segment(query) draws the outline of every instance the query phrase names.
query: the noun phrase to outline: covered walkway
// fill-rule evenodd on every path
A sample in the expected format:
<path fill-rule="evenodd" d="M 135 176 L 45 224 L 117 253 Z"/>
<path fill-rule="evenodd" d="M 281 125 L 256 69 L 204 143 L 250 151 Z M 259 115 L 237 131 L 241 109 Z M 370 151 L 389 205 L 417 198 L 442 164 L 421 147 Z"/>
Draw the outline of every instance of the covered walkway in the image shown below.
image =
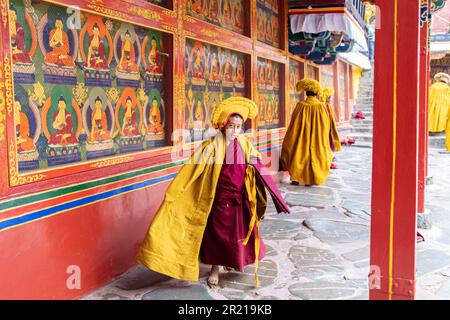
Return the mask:
<path fill-rule="evenodd" d="M 142 267 L 134 268 L 117 280 L 85 297 L 85 299 L 290 299 L 368 299 L 369 252 L 371 171 L 372 148 L 361 148 L 356 145 L 344 148 L 337 156 L 338 170 L 333 170 L 327 183 L 322 186 L 307 187 L 290 185 L 288 178 L 278 184 L 293 211 L 290 216 L 278 215 L 272 206 L 262 224 L 263 237 L 269 251 L 261 266 L 260 273 L 261 287 L 255 290 L 254 285 L 253 268 L 247 268 L 244 273 L 222 272 L 222 280 L 218 289 L 212 290 L 205 285 L 209 269 L 208 265 L 202 268 L 202 276 L 198 285 L 162 277 Z M 416 299 L 450 299 L 450 200 L 446 186 L 450 185 L 450 155 L 439 153 L 437 149 L 430 149 L 430 174 L 433 178 L 433 184 L 427 187 L 427 201 L 432 212 L 433 228 L 420 231 L 427 240 L 418 244 L 416 249 L 417 285 Z"/>

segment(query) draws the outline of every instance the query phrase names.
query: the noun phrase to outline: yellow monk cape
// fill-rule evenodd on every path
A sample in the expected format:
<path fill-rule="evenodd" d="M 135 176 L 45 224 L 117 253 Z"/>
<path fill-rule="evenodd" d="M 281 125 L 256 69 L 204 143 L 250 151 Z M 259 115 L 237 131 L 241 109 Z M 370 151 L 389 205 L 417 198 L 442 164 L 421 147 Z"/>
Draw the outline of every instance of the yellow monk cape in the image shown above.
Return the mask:
<path fill-rule="evenodd" d="M 299 102 L 293 112 L 290 123 L 283 142 L 281 157 L 281 164 L 282 170 L 289 172 L 292 181 L 300 182 L 309 185 L 319 185 L 325 183 L 329 173 L 332 157 L 329 138 L 330 128 L 330 119 L 325 104 L 320 101 L 315 97 L 309 96 L 305 101 Z"/>
<path fill-rule="evenodd" d="M 196 150 L 190 159 L 180 170 L 167 189 L 164 200 L 147 232 L 146 236 L 137 257 L 138 262 L 155 271 L 171 277 L 188 281 L 197 281 L 199 277 L 199 256 L 203 235 L 215 196 L 217 184 L 224 159 L 226 143 L 224 136 L 220 134 L 210 140 L 203 142 L 201 147 Z M 252 216 L 247 237 L 243 243 L 247 244 L 254 227 L 258 227 L 267 207 L 267 195 L 264 185 L 256 177 L 253 165 L 247 165 L 245 180 L 245 186 Z M 237 139 L 245 154 L 246 161 L 250 164 L 250 157 L 260 157 L 259 153 L 253 146 L 247 137 L 240 135 Z M 255 243 L 255 275 L 258 264 L 259 244 L 259 233 L 257 232 Z"/>
<path fill-rule="evenodd" d="M 450 112 L 449 112 L 447 120 L 446 128 L 445 132 L 446 130 L 446 150 L 449 151 L 450 151 Z"/>
<path fill-rule="evenodd" d="M 331 104 L 332 103 L 328 103 L 330 122 L 330 127 L 331 125 L 330 132 L 331 138 L 333 142 L 334 146 L 334 150 L 333 151 L 337 152 L 341 151 L 341 144 L 339 135 L 336 123 L 335 117 L 334 110 Z"/>
<path fill-rule="evenodd" d="M 429 102 L 429 132 L 441 132 L 446 130 L 448 115 L 449 117 L 450 105 L 450 88 L 448 84 L 441 82 L 436 82 L 430 87 Z"/>

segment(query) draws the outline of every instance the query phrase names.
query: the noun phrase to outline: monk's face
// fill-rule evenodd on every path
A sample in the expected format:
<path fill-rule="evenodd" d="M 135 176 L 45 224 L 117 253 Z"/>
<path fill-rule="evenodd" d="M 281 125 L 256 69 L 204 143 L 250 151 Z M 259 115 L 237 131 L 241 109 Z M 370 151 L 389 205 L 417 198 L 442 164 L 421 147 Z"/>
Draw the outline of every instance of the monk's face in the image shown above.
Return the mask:
<path fill-rule="evenodd" d="M 242 130 L 243 123 L 243 119 L 242 118 L 233 116 L 229 119 L 225 129 L 226 131 L 226 137 L 228 141 L 236 139 L 241 132 Z"/>
<path fill-rule="evenodd" d="M 102 104 L 101 101 L 97 100 L 95 103 L 95 108 L 98 109 L 102 108 Z"/>
<path fill-rule="evenodd" d="M 100 35 L 99 34 L 99 30 L 96 26 L 93 30 L 93 34 L 96 36 Z"/>
<path fill-rule="evenodd" d="M 158 104 L 157 100 L 153 100 L 152 105 L 153 107 L 157 107 L 158 105 Z"/>
<path fill-rule="evenodd" d="M 129 108 L 130 106 L 131 108 L 132 102 L 131 100 L 127 100 L 126 102 L 126 106 Z"/>

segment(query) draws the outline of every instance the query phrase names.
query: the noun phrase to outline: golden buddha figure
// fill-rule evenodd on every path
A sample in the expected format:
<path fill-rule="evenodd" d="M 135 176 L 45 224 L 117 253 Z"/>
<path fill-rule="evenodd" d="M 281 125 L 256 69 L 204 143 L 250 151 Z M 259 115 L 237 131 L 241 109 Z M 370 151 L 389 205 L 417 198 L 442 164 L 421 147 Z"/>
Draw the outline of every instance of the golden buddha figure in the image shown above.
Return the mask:
<path fill-rule="evenodd" d="M 239 83 L 243 83 L 244 81 L 244 67 L 243 63 L 241 59 L 239 59 L 238 62 L 236 74 L 236 82 Z"/>
<path fill-rule="evenodd" d="M 152 101 L 152 105 L 150 109 L 148 121 L 149 121 L 148 132 L 158 134 L 163 132 L 164 128 L 161 119 L 161 114 L 158 101 L 156 97 L 157 96 L 155 96 Z"/>
<path fill-rule="evenodd" d="M 232 79 L 232 66 L 230 60 L 230 56 L 227 52 L 226 61 L 224 65 L 223 78 L 223 80 L 227 81 L 231 81 Z"/>
<path fill-rule="evenodd" d="M 89 40 L 89 43 L 87 59 L 87 67 L 92 68 L 96 70 L 101 70 L 108 69 L 108 65 L 106 59 L 106 49 L 103 40 L 100 36 L 100 31 L 99 27 L 97 23 L 95 23 L 92 30 L 92 35 Z"/>
<path fill-rule="evenodd" d="M 204 117 L 203 110 L 200 99 L 197 102 L 197 104 L 195 110 L 195 121 L 203 121 Z"/>
<path fill-rule="evenodd" d="M 220 80 L 219 67 L 219 65 L 216 54 L 217 53 L 213 52 L 211 58 L 211 63 L 210 76 L 210 80 L 214 80 L 215 81 Z"/>
<path fill-rule="evenodd" d="M 66 101 L 64 97 L 60 96 L 58 100 L 58 111 L 54 112 L 52 120 L 53 120 L 52 125 L 56 132 L 50 135 L 49 145 L 60 145 L 64 146 L 70 144 L 78 143 L 76 136 L 73 133 L 73 122 L 72 115 L 66 109 Z"/>
<path fill-rule="evenodd" d="M 70 51 L 70 47 L 69 38 L 67 34 L 63 29 L 63 21 L 59 16 L 55 21 L 55 27 L 50 32 L 49 41 L 49 45 L 51 49 L 45 56 L 45 62 L 62 67 L 74 67 L 74 62 L 72 56 L 69 55 Z"/>
<path fill-rule="evenodd" d="M 102 106 L 102 102 L 101 98 L 97 96 L 95 100 L 94 109 L 92 113 L 91 120 L 91 133 L 89 138 L 89 142 L 101 142 L 112 139 L 110 134 L 107 128 L 108 126 L 106 113 Z"/>
<path fill-rule="evenodd" d="M 148 56 L 148 63 L 146 71 L 150 73 L 157 74 L 161 74 L 162 72 L 160 65 L 160 54 L 157 47 L 157 42 L 155 37 L 152 37 L 151 43 L 151 47 Z"/>

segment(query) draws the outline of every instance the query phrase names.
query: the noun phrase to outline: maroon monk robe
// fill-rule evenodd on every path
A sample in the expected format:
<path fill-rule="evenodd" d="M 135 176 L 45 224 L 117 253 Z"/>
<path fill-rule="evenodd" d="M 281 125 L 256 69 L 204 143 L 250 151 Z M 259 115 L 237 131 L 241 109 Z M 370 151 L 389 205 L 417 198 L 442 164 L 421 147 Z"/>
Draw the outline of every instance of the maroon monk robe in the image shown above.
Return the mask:
<path fill-rule="evenodd" d="M 206 264 L 225 266 L 240 270 L 246 266 L 255 262 L 255 249 L 254 245 L 256 236 L 259 230 L 255 227 L 246 246 L 243 245 L 243 240 L 246 238 L 251 218 L 251 212 L 248 203 L 244 182 L 246 170 L 245 155 L 237 140 L 237 138 L 226 147 L 226 160 L 222 167 L 216 190 L 215 198 L 204 233 L 200 254 L 200 260 Z M 289 208 L 285 204 L 271 178 L 260 174 L 260 170 L 262 165 L 258 162 L 255 166 L 258 178 L 265 184 L 273 198 L 278 212 L 289 212 Z M 260 238 L 260 247 L 259 260 L 263 259 L 266 251 L 262 238 Z"/>

